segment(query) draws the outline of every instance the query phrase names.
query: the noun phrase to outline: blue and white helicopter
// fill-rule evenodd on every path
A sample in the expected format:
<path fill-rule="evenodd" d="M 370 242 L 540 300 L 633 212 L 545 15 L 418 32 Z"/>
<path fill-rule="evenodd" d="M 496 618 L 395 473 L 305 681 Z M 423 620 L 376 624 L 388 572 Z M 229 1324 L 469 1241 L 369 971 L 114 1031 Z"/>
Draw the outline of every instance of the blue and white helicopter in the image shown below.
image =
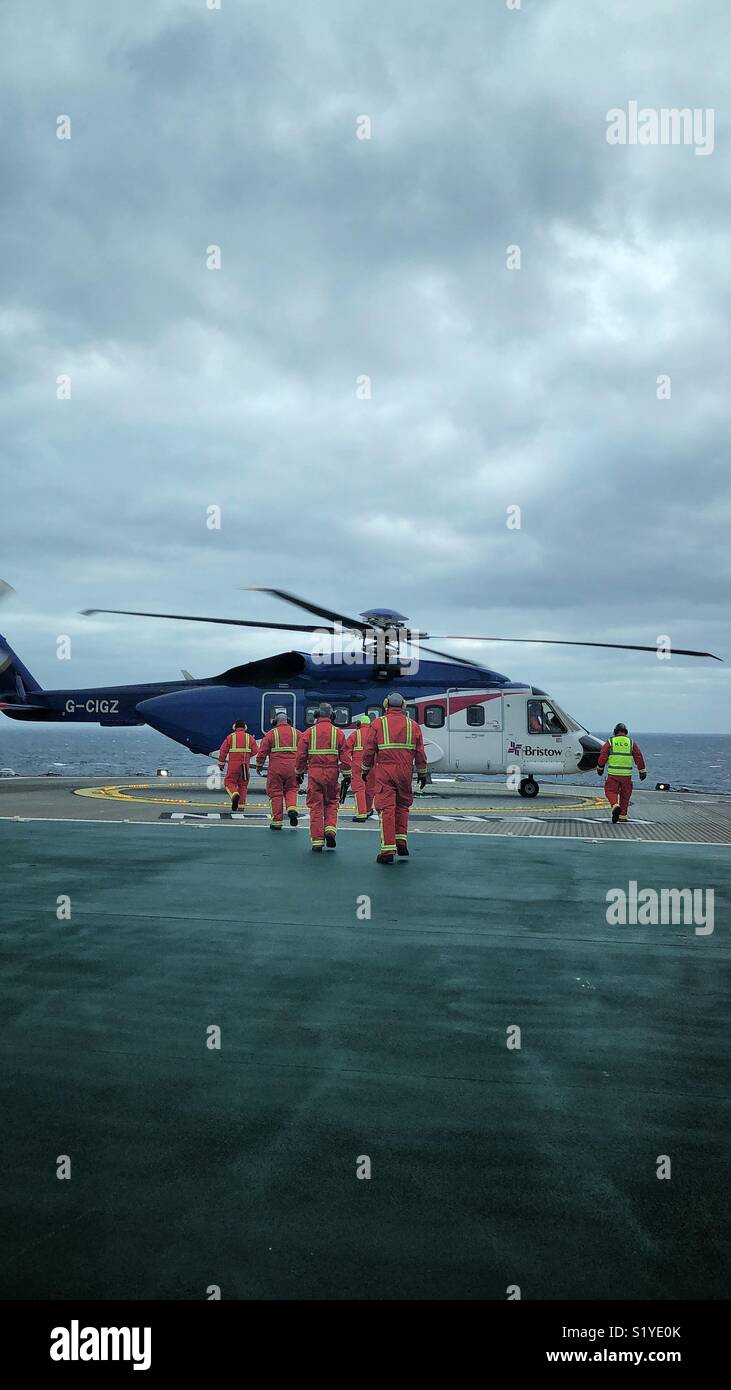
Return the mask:
<path fill-rule="evenodd" d="M 410 715 L 422 726 L 430 770 L 440 773 L 516 773 L 517 790 L 525 797 L 538 795 L 540 773 L 578 774 L 595 770 L 601 743 L 542 690 L 461 657 L 423 644 L 430 634 L 408 629 L 406 617 L 389 608 L 369 609 L 355 619 L 277 589 L 259 589 L 318 618 L 320 623 L 280 623 L 127 610 L 86 609 L 85 615 L 100 613 L 308 633 L 314 639 L 310 652 L 291 650 L 233 667 L 212 678 L 197 679 L 183 671 L 183 680 L 96 688 L 44 690 L 0 636 L 0 711 L 14 720 L 95 723 L 112 728 L 146 724 L 195 753 L 211 757 L 236 719 L 243 719 L 256 738 L 270 727 L 274 713 L 283 710 L 300 730 L 313 723 L 321 699 L 333 705 L 335 724 L 349 730 L 357 713 L 379 714 L 384 695 L 395 686 L 405 697 Z M 512 641 L 609 648 L 657 653 L 656 646 L 549 639 L 437 636 L 435 640 Z M 720 660 L 711 653 L 675 648 L 673 654 Z M 439 660 L 421 659 L 421 651 Z"/>

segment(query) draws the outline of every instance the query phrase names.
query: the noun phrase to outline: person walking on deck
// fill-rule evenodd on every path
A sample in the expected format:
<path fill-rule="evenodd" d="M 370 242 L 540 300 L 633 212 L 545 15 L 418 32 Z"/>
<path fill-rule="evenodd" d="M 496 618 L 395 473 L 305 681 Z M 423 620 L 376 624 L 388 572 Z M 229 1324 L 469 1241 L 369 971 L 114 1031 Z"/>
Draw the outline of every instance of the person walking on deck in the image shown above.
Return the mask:
<path fill-rule="evenodd" d="M 633 789 L 632 775 L 634 766 L 638 768 L 640 780 L 644 781 L 647 775 L 644 757 L 639 747 L 628 734 L 627 726 L 623 723 L 619 723 L 615 726 L 612 737 L 605 741 L 598 755 L 597 774 L 602 777 L 606 768 L 607 775 L 604 790 L 612 812 L 612 823 L 626 822 L 628 818 L 628 809 Z"/>

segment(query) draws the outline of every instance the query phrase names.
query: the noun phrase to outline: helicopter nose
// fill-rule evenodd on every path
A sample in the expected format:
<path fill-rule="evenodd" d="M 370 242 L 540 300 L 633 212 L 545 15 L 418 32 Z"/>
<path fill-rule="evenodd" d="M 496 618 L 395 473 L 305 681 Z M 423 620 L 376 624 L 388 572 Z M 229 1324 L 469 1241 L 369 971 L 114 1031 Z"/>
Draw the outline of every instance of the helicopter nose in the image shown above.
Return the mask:
<path fill-rule="evenodd" d="M 582 748 L 584 750 L 578 764 L 578 771 L 585 772 L 595 770 L 598 763 L 598 758 L 602 745 L 601 741 L 595 737 L 590 735 L 582 735 L 579 741 Z"/>

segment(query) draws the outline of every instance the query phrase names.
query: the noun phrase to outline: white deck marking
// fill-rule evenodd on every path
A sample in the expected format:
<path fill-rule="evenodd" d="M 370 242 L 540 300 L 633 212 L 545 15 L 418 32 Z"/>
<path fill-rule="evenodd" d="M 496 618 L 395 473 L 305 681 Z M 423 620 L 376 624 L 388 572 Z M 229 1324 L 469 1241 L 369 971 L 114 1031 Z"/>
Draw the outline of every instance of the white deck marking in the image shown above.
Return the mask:
<path fill-rule="evenodd" d="M 580 837 L 569 834 L 556 834 L 531 837 L 512 836 L 486 829 L 478 836 L 475 831 L 445 830 L 438 832 L 437 837 L 458 836 L 474 839 L 495 838 L 502 840 L 524 838 L 540 840 L 543 844 L 558 840 L 567 840 L 586 845 L 666 845 L 713 849 L 731 848 L 731 841 L 714 841 L 677 839 L 665 840 L 658 839 L 646 840 L 639 837 Z M 13 823 L 74 824 L 87 824 L 107 827 L 132 826 L 142 827 L 183 826 L 187 823 L 194 827 L 206 824 L 211 827 L 220 826 L 233 818 L 228 817 L 223 821 L 205 819 L 194 821 L 185 817 L 175 822 L 171 817 L 166 819 L 134 820 L 127 818 L 123 820 L 104 820 L 95 818 L 4 815 L 0 815 L 0 822 Z M 362 835 L 364 829 L 374 832 L 378 830 L 377 824 L 361 825 L 339 825 L 338 832 L 349 831 Z M 241 828 L 268 830 L 268 822 L 241 818 Z M 436 833 L 423 826 L 410 826 L 409 835 L 427 835 Z M 485 825 L 491 824 L 486 820 Z"/>

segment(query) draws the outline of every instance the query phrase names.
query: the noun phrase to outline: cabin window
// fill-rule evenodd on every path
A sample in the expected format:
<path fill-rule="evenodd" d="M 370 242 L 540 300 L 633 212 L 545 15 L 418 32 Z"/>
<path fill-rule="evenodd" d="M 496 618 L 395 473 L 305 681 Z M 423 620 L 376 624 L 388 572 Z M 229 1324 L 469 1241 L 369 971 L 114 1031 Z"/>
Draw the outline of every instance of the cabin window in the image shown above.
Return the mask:
<path fill-rule="evenodd" d="M 379 706 L 375 706 L 373 707 L 368 707 L 365 711 L 371 720 L 375 719 L 381 716 L 382 712 L 382 708 Z"/>
<path fill-rule="evenodd" d="M 527 705 L 527 726 L 529 734 L 561 734 L 566 732 L 566 726 L 559 717 L 551 703 L 546 700 L 528 700 Z"/>
<path fill-rule="evenodd" d="M 351 722 L 350 705 L 344 704 L 338 704 L 333 706 L 333 723 L 339 727 L 345 727 Z M 305 725 L 310 726 L 315 722 L 318 716 L 319 706 L 319 702 L 309 703 L 305 705 Z"/>
<path fill-rule="evenodd" d="M 414 721 L 418 722 L 418 709 L 416 705 L 411 704 L 406 706 L 406 714 Z"/>
<path fill-rule="evenodd" d="M 424 723 L 427 728 L 439 728 L 444 726 L 445 722 L 445 711 L 442 705 L 431 704 L 425 707 L 424 716 Z"/>
<path fill-rule="evenodd" d="M 466 706 L 466 721 L 468 726 L 482 726 L 485 722 L 485 710 L 483 705 Z"/>

